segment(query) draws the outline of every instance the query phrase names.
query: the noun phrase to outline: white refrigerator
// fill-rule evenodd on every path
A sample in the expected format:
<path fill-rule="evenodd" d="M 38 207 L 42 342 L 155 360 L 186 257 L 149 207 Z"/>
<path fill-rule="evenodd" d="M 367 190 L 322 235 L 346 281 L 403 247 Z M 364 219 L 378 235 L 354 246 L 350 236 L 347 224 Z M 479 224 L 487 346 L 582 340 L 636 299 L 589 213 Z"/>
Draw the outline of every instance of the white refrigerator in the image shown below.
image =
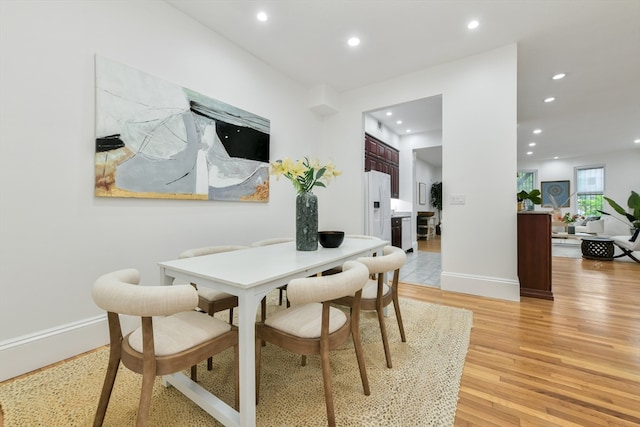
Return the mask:
<path fill-rule="evenodd" d="M 376 171 L 365 172 L 365 234 L 372 236 L 391 242 L 391 190 L 390 175 Z"/>

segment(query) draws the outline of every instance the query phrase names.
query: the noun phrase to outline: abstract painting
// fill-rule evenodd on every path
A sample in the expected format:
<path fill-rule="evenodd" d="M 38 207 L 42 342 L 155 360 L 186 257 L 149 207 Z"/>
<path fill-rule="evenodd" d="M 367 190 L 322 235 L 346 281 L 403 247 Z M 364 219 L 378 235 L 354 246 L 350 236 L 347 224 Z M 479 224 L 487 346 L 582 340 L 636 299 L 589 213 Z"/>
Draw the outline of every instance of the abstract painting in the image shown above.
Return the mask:
<path fill-rule="evenodd" d="M 269 198 L 269 161 L 270 121 L 264 118 L 110 60 L 96 56 L 96 117 L 95 196 L 107 197 L 160 198 L 266 202 Z"/>
<path fill-rule="evenodd" d="M 570 207 L 570 180 L 564 180 L 562 181 L 545 181 L 541 182 L 542 207 L 555 207 L 554 204 L 558 207 Z"/>

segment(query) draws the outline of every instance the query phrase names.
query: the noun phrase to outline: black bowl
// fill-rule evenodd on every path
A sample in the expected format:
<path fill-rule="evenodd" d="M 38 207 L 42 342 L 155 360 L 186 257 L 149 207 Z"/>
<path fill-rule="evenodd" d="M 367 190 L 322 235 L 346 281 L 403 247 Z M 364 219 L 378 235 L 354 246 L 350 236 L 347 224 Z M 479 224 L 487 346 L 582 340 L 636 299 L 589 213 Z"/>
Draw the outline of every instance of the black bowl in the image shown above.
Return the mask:
<path fill-rule="evenodd" d="M 344 235 L 345 235 L 343 231 L 319 231 L 318 234 L 320 244 L 325 248 L 335 248 L 339 247 L 342 243 L 344 239 Z"/>

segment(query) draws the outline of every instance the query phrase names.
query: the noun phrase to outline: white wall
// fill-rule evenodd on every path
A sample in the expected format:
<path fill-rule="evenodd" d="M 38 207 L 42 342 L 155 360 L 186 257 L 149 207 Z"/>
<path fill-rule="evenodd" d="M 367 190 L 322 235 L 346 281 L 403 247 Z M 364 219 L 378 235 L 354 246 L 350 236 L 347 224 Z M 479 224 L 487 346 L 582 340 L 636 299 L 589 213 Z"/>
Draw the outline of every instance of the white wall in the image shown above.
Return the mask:
<path fill-rule="evenodd" d="M 95 122 L 94 53 L 271 119 L 271 158 L 313 156 L 333 159 L 344 174 L 327 189 L 318 190 L 321 228 L 338 228 L 354 234 L 363 230 L 363 111 L 443 93 L 444 197 L 457 193 L 466 194 L 466 205 L 446 207 L 451 230 L 443 236 L 443 289 L 518 300 L 515 248 L 515 149 L 516 49 L 514 45 L 340 95 L 340 112 L 320 120 L 307 109 L 308 91 L 161 1 L 0 1 L 0 264 L 0 379 L 7 378 L 101 345 L 107 341 L 103 314 L 93 303 L 89 293 L 94 279 L 104 272 L 131 266 L 140 269 L 144 284 L 158 281 L 157 261 L 175 258 L 183 249 L 211 244 L 244 243 L 271 236 L 294 234 L 294 193 L 288 181 L 272 182 L 270 203 L 256 204 L 163 200 L 94 198 L 93 194 Z"/>
<path fill-rule="evenodd" d="M 632 190 L 640 193 L 640 147 L 632 147 L 631 149 L 593 155 L 539 162 L 533 161 L 518 163 L 518 169 L 524 169 L 537 170 L 538 181 L 536 188 L 540 188 L 540 181 L 570 180 L 571 193 L 575 192 L 575 168 L 580 167 L 598 165 L 603 165 L 605 169 L 605 195 L 627 209 L 627 200 Z M 624 235 L 629 233 L 629 227 L 623 222 L 617 220 L 612 217 L 622 218 L 605 202 L 605 212 L 609 212 L 613 216 L 603 216 L 605 223 L 604 235 Z M 571 197 L 570 208 L 562 208 L 563 212 L 576 213 L 576 195 Z M 535 206 L 537 210 L 546 210 L 539 206 Z"/>
<path fill-rule="evenodd" d="M 0 380 L 85 351 L 107 342 L 104 314 L 90 299 L 91 284 L 102 273 L 131 266 L 140 269 L 143 283 L 156 283 L 159 279 L 158 261 L 175 258 L 183 249 L 214 244 L 244 244 L 270 236 L 295 234 L 295 193 L 288 180 L 272 181 L 270 203 L 234 203 L 191 201 L 95 198 L 93 194 L 95 127 L 94 54 L 98 54 L 262 116 L 271 120 L 271 158 L 315 156 L 322 123 L 307 108 L 307 90 L 166 4 L 158 1 L 2 1 L 0 17 L 0 112 L 0 195 L 0 264 Z"/>
<path fill-rule="evenodd" d="M 414 200 L 414 211 L 431 211 L 436 212 L 437 217 L 437 211 L 431 203 L 431 188 L 433 183 L 442 181 L 442 168 L 436 167 L 420 159 L 416 158 L 415 165 L 415 177 L 416 182 L 415 185 L 420 182 L 425 183 L 426 187 L 426 202 L 424 205 L 420 205 L 417 196 Z M 417 195 L 417 188 L 416 193 Z"/>
<path fill-rule="evenodd" d="M 367 114 L 363 115 L 364 123 L 364 130 L 365 132 L 386 143 L 386 144 L 399 150 L 401 149 L 400 141 L 400 137 L 389 128 L 383 124 L 379 129 L 378 126 L 378 121 L 373 117 Z"/>
<path fill-rule="evenodd" d="M 348 159 L 354 159 L 350 167 L 363 169 L 363 130 L 362 113 L 388 105 L 393 105 L 439 94 L 443 95 L 443 193 L 448 231 L 442 235 L 442 254 L 443 260 L 442 289 L 515 300 L 519 300 L 519 283 L 517 279 L 516 238 L 516 210 L 512 199 L 516 189 L 516 73 L 517 48 L 514 44 L 496 50 L 341 94 L 340 112 L 325 119 L 322 150 L 326 152 L 341 151 Z M 362 206 L 363 174 L 354 174 L 332 189 L 332 206 L 320 205 L 321 213 L 330 213 L 340 217 L 344 228 L 363 228 L 363 216 L 348 215 L 351 206 Z M 463 194 L 466 198 L 466 205 L 450 205 L 448 201 L 452 194 Z"/>
<path fill-rule="evenodd" d="M 442 181 L 442 167 L 436 167 L 416 157 L 415 151 L 424 148 L 442 146 L 442 132 L 439 130 L 403 136 L 401 140 L 403 149 L 407 151 L 403 156 L 409 164 L 413 164 L 413 175 L 411 179 L 413 180 L 413 192 L 417 195 L 417 191 L 416 187 L 418 182 L 422 182 L 426 184 L 427 188 L 427 199 L 425 205 L 420 205 L 417 196 L 414 197 L 413 204 L 414 212 L 421 211 L 435 211 L 431 203 L 431 196 L 430 191 L 433 183 Z M 411 191 L 410 189 L 405 187 L 406 191 Z"/>

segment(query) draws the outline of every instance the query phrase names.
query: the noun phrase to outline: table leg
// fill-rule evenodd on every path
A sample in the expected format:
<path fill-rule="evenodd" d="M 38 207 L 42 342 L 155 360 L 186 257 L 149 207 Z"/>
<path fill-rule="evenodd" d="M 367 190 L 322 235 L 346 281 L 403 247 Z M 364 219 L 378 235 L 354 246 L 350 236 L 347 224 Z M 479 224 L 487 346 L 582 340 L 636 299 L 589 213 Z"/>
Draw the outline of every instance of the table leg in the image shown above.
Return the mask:
<path fill-rule="evenodd" d="M 255 381 L 255 326 L 257 309 L 264 295 L 256 296 L 249 292 L 239 295 L 239 323 L 238 327 L 239 337 L 239 352 L 240 356 L 239 364 L 240 386 L 240 426 L 254 427 L 256 424 Z"/>

